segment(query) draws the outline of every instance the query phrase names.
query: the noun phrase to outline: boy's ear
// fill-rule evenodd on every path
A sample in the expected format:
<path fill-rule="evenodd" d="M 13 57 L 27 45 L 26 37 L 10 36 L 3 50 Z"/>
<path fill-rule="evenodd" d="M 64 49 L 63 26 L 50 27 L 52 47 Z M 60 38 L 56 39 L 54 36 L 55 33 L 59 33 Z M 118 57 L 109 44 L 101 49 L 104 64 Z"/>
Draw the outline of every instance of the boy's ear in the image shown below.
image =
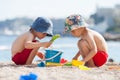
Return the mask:
<path fill-rule="evenodd" d="M 74 30 L 73 30 L 69 33 L 74 33 L 76 31 Z"/>
<path fill-rule="evenodd" d="M 74 27 L 70 30 L 73 31 L 79 28 L 80 27 Z"/>

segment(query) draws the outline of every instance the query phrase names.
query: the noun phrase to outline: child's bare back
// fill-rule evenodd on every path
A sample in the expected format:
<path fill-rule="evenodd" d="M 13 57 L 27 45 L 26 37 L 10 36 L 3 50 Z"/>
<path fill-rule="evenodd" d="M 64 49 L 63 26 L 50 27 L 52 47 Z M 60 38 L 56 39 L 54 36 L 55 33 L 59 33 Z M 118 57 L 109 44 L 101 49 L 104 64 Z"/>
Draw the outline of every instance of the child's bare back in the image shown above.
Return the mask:
<path fill-rule="evenodd" d="M 25 44 L 27 42 L 28 37 L 31 37 L 31 41 L 33 41 L 34 39 L 33 37 L 31 37 L 32 35 L 30 32 L 27 32 L 21 35 L 13 43 L 11 50 L 12 51 L 12 58 L 16 53 L 21 52 L 22 50 L 25 49 Z M 30 35 L 31 35 L 31 36 Z"/>
<path fill-rule="evenodd" d="M 96 42 L 95 43 L 95 44 L 97 48 L 98 51 L 103 51 L 108 52 L 107 49 L 107 45 L 105 40 L 101 34 L 95 31 L 88 29 L 87 28 L 88 31 L 86 35 L 85 34 L 85 38 L 89 45 L 92 46 L 92 43 Z M 84 37 L 84 36 L 83 35 L 83 37 Z"/>

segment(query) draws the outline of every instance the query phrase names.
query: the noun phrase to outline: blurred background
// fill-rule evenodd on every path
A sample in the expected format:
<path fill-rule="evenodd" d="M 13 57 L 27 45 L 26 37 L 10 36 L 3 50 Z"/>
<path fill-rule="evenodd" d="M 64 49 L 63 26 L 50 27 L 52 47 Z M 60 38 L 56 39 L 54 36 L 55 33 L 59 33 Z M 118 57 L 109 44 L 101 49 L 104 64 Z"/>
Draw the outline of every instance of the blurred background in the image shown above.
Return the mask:
<path fill-rule="evenodd" d="M 78 39 L 73 37 L 69 34 L 63 34 L 64 26 L 64 22 L 66 17 L 72 14 L 80 14 L 84 17 L 86 21 L 89 25 L 89 29 L 90 28 L 97 31 L 103 35 L 107 42 L 108 43 L 109 57 L 110 58 L 114 59 L 116 62 L 120 62 L 120 16 L 120 0 L 88 0 L 90 1 L 86 0 L 0 0 L 0 61 L 10 61 L 11 59 L 11 47 L 12 43 L 16 38 L 16 37 L 25 32 L 29 30 L 30 26 L 35 19 L 39 16 L 42 16 L 50 18 L 52 20 L 54 28 L 54 34 L 61 34 L 61 38 L 60 38 L 53 43 L 52 49 L 54 49 L 62 51 L 63 53 L 62 57 L 63 57 L 68 60 L 71 60 L 73 56 L 77 53 L 78 49 L 76 44 Z M 49 41 L 50 38 L 46 38 L 41 41 Z M 34 60 L 38 60 L 37 56 Z"/>

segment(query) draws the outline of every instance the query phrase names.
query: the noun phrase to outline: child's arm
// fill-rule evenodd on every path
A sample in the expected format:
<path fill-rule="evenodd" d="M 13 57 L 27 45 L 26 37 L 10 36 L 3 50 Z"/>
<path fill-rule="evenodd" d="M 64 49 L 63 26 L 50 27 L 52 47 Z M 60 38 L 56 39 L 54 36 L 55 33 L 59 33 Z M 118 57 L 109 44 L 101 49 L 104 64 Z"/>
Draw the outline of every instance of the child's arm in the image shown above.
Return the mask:
<path fill-rule="evenodd" d="M 31 49 L 39 47 L 43 47 L 47 48 L 53 43 L 51 42 L 26 42 L 25 45 L 26 50 L 27 49 Z"/>
<path fill-rule="evenodd" d="M 54 41 L 55 40 L 61 36 L 58 34 L 56 34 L 56 36 L 55 34 L 49 42 L 37 42 L 39 41 L 35 42 L 27 41 L 25 44 L 25 48 L 30 49 L 32 49 L 38 47 L 43 47 L 48 48 Z"/>
<path fill-rule="evenodd" d="M 90 35 L 86 38 L 88 38 L 87 41 L 89 45 L 89 48 L 90 50 L 88 54 L 82 61 L 86 62 L 92 59 L 93 57 L 97 52 L 97 46 L 93 37 L 93 36 Z"/>
<path fill-rule="evenodd" d="M 73 60 L 77 60 L 80 55 L 80 51 L 78 51 L 78 52 L 73 58 Z"/>

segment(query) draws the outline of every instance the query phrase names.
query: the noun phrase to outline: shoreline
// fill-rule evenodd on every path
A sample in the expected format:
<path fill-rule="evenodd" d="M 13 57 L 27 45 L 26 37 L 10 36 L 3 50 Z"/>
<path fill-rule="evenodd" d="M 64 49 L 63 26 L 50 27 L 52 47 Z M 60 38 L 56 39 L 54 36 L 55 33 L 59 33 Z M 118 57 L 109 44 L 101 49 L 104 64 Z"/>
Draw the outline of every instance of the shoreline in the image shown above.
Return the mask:
<path fill-rule="evenodd" d="M 22 65 L 16 65 L 12 62 L 0 62 L 0 80 L 19 80 L 20 76 L 23 75 L 27 75 L 31 73 L 33 73 L 37 75 L 38 79 L 39 80 L 120 80 L 120 65 L 117 63 L 108 63 L 105 65 L 101 67 L 97 68 L 92 68 L 89 70 L 81 70 L 78 68 L 73 66 L 67 67 L 69 66 L 63 66 L 47 67 L 39 67 L 35 66 L 38 64 L 36 62 L 32 62 L 34 63 L 30 65 L 26 65 L 20 66 Z"/>

